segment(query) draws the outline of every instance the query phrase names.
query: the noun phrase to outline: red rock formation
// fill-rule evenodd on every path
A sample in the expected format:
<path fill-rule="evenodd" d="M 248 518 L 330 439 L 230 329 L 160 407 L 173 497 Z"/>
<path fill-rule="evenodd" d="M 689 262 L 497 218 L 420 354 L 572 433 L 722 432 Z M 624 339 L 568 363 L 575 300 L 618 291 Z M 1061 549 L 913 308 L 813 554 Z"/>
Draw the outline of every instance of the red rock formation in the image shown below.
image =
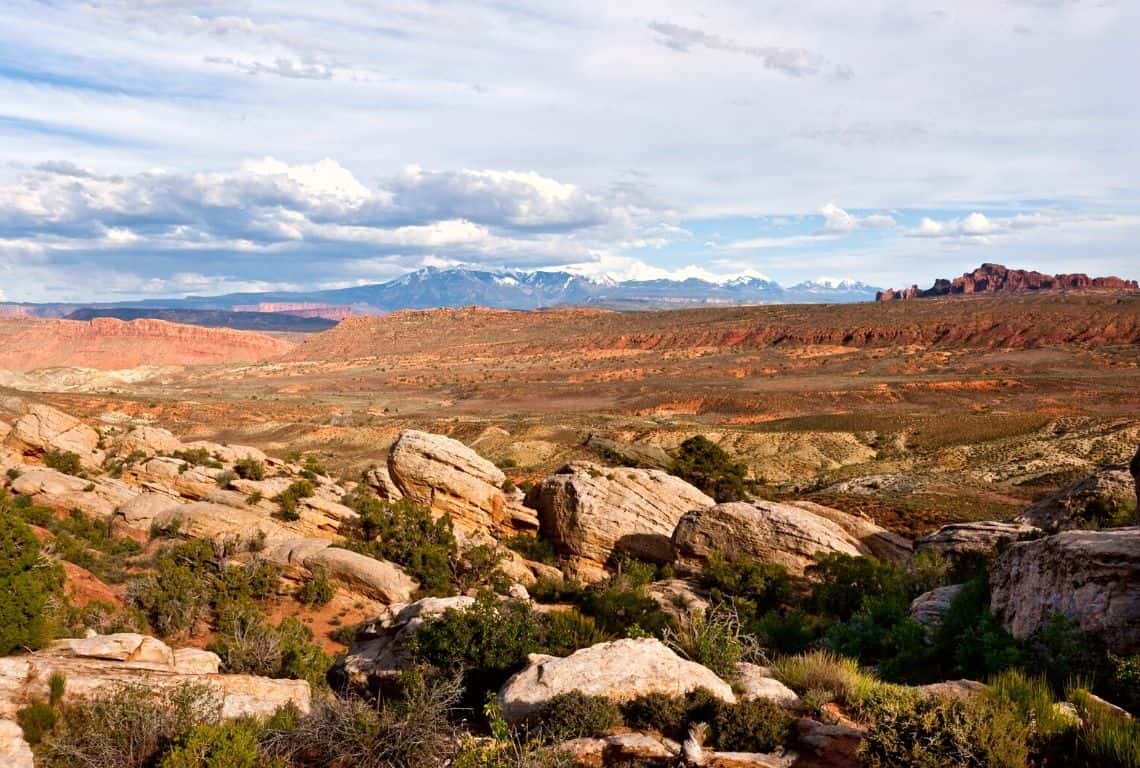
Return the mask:
<path fill-rule="evenodd" d="M 289 342 L 259 333 L 176 324 L 154 319 L 140 319 L 127 322 L 112 318 L 99 318 L 88 322 L 61 320 L 0 320 L 0 369 L 25 370 L 53 367 L 80 367 L 114 370 L 149 365 L 189 365 L 254 362 L 283 355 L 294 346 Z"/>
<path fill-rule="evenodd" d="M 960 294 L 997 293 L 1018 293 L 1043 291 L 1098 290 L 1110 292 L 1133 292 L 1140 289 L 1136 280 L 1128 280 L 1113 276 L 1091 278 L 1082 273 L 1048 275 L 1040 272 L 1007 268 L 1001 265 L 985 263 L 971 273 L 967 273 L 953 280 L 938 279 L 930 289 L 920 290 L 916 285 L 904 291 L 887 290 L 877 293 L 876 301 L 886 301 Z"/>

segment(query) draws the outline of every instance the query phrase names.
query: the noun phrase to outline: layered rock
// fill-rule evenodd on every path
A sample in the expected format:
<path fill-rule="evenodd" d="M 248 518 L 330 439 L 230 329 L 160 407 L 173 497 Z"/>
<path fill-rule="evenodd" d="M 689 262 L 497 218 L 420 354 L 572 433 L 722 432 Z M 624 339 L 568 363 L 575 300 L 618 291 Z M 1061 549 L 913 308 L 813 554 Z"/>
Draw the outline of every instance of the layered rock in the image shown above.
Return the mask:
<path fill-rule="evenodd" d="M 444 436 L 406 429 L 391 448 L 388 460 L 388 473 L 392 482 L 403 496 L 431 508 L 435 513 L 449 516 L 459 531 L 470 533 L 510 527 L 507 499 L 502 489 L 506 477 L 496 466 L 459 441 Z"/>
<path fill-rule="evenodd" d="M 836 523 L 860 543 L 867 553 L 881 560 L 897 563 L 906 563 L 913 554 L 913 543 L 905 537 L 878 526 L 869 518 L 863 515 L 848 513 L 810 501 L 797 500 L 785 502 Z"/>
<path fill-rule="evenodd" d="M 1069 488 L 1036 502 L 1016 518 L 1016 522 L 1044 529 L 1064 530 L 1087 527 L 1090 522 L 1095 522 L 1125 512 L 1133 503 L 1136 490 L 1133 477 L 1124 469 L 1108 469 L 1083 479 Z"/>
<path fill-rule="evenodd" d="M 974 556 L 990 557 L 1002 546 L 1015 542 L 1024 537 L 1039 533 L 1039 528 L 1024 523 L 1012 522 L 983 521 L 945 525 L 930 535 L 916 539 L 915 546 L 917 551 L 938 550 L 951 559 Z"/>
<path fill-rule="evenodd" d="M 1025 638 L 1045 626 L 1056 613 L 1074 619 L 1084 632 L 1100 637 L 1109 650 L 1122 654 L 1140 653 L 1140 539 L 1140 527 L 1101 531 L 1069 531 L 1041 539 L 1014 544 L 994 562 L 991 572 L 991 611 L 1015 637 Z"/>
<path fill-rule="evenodd" d="M 78 419 L 46 405 L 35 404 L 27 407 L 27 412 L 16 421 L 7 439 L 7 443 L 23 449 L 25 453 L 45 453 L 51 451 L 76 453 L 85 469 L 98 470 L 101 466 L 106 454 L 99 448 L 100 436 L 98 432 Z"/>
<path fill-rule="evenodd" d="M 507 720 L 517 721 L 540 709 L 557 695 L 577 691 L 586 695 L 602 696 L 621 703 L 653 692 L 677 697 L 702 688 L 726 702 L 735 702 L 736 698 L 730 686 L 705 667 L 681 658 L 656 639 L 624 639 L 584 648 L 564 658 L 532 654 L 529 665 L 506 682 L 499 694 Z"/>
<path fill-rule="evenodd" d="M 682 517 L 673 535 L 675 563 L 681 571 L 698 572 L 712 556 L 719 555 L 731 560 L 750 559 L 780 564 L 794 574 L 800 574 L 819 555 L 837 553 L 855 556 L 869 554 L 867 546 L 837 523 L 798 506 L 766 501 L 753 503 L 731 502 L 689 512 Z"/>
<path fill-rule="evenodd" d="M 952 280 L 938 279 L 930 289 L 922 290 L 915 286 L 899 291 L 891 289 L 877 293 L 876 301 L 888 301 L 896 299 L 909 299 L 962 294 L 992 294 L 1076 290 L 1100 290 L 1122 292 L 1133 292 L 1138 290 L 1138 282 L 1113 276 L 1105 277 L 1090 277 L 1082 273 L 1059 274 L 1051 275 L 1035 271 L 1007 268 L 1000 264 L 985 263 L 971 273 L 966 273 Z"/>
<path fill-rule="evenodd" d="M 125 483 L 107 478 L 87 479 L 65 474 L 45 467 L 35 467 L 23 471 L 9 484 L 14 492 L 28 496 L 36 504 L 54 509 L 66 511 L 77 509 L 89 515 L 103 519 L 110 517 L 119 506 L 134 498 L 137 492 Z"/>
<path fill-rule="evenodd" d="M 605 576 L 604 568 L 616 554 L 625 554 L 649 562 L 664 563 L 670 560 L 672 553 L 670 538 L 682 516 L 688 511 L 714 505 L 714 500 L 683 480 L 662 471 L 627 468 L 607 468 L 587 462 L 576 462 L 564 467 L 531 490 L 525 502 L 538 512 L 541 535 L 553 544 L 568 561 L 575 574 L 584 580 L 596 580 Z"/>
<path fill-rule="evenodd" d="M 187 683 L 203 685 L 218 698 L 221 716 L 228 719 L 246 716 L 268 716 L 284 705 L 291 703 L 306 713 L 310 706 L 311 694 L 308 682 L 297 680 L 279 680 L 247 675 L 228 675 L 201 671 L 216 668 L 216 663 L 206 665 L 199 651 L 189 656 L 177 653 L 155 638 L 131 633 L 62 641 L 45 650 L 25 655 L 0 658 L 0 718 L 13 718 L 17 710 L 36 700 L 47 700 L 50 677 L 58 673 L 65 677 L 64 701 L 87 699 L 105 695 L 109 687 L 121 684 L 144 683 L 148 686 L 171 686 Z"/>
<path fill-rule="evenodd" d="M 940 587 L 920 595 L 913 600 L 909 608 L 909 616 L 926 627 L 930 635 L 941 626 L 943 620 L 955 598 L 961 593 L 964 585 L 958 584 Z"/>

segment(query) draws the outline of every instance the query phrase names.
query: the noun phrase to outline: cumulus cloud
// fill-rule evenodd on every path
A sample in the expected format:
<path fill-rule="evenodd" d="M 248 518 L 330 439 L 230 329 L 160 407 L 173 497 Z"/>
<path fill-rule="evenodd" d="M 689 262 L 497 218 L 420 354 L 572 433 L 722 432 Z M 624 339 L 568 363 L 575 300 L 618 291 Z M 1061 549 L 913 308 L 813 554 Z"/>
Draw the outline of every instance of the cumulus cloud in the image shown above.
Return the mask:
<path fill-rule="evenodd" d="M 824 218 L 824 231 L 831 233 L 846 233 L 862 228 L 890 228 L 895 226 L 896 222 L 892 216 L 883 214 L 871 214 L 864 216 L 854 215 L 832 203 L 828 203 L 820 207 L 819 212 Z"/>
<path fill-rule="evenodd" d="M 686 53 L 697 47 L 718 51 L 746 55 L 759 59 L 766 67 L 794 77 L 802 77 L 820 74 L 828 62 L 821 54 L 803 48 L 793 47 L 748 45 L 731 38 L 707 32 L 703 30 L 667 22 L 651 22 L 648 27 L 655 33 L 660 44 L 679 52 Z M 832 72 L 836 79 L 850 79 L 854 73 L 849 67 L 838 67 Z"/>

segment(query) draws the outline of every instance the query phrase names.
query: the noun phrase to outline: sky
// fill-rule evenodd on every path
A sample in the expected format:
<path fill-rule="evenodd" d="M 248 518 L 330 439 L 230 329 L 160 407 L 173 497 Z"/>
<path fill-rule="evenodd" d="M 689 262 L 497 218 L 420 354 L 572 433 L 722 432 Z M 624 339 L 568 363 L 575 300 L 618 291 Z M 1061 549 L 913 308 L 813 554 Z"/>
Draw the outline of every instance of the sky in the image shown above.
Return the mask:
<path fill-rule="evenodd" d="M 382 282 L 423 266 L 469 265 L 493 269 L 560 269 L 615 278 L 766 276 L 785 284 L 824 277 L 897 287 L 957 275 L 981 264 L 1140 277 L 1140 3 L 1129 0 L 744 0 L 572 2 L 562 0 L 249 2 L 8 0 L 0 5 L 0 301 L 120 300 L 255 290 L 336 287 Z"/>

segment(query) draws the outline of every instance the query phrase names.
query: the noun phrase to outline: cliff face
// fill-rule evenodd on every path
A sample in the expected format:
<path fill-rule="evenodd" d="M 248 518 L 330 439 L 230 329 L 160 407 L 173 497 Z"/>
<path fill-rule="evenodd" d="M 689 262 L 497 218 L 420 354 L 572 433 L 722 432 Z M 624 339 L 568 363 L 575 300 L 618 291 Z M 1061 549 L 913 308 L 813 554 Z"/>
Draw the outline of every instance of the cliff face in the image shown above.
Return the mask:
<path fill-rule="evenodd" d="M 294 346 L 289 342 L 258 333 L 177 324 L 151 319 L 124 321 L 112 318 L 98 318 L 88 322 L 57 320 L 0 320 L 0 367 L 12 370 L 29 370 L 52 367 L 80 367 L 114 370 L 149 365 L 191 365 L 255 362 L 286 354 Z"/>
<path fill-rule="evenodd" d="M 930 289 L 923 290 L 914 285 L 909 288 L 900 290 L 889 289 L 878 293 L 876 297 L 878 301 L 902 300 L 960 294 L 980 294 L 1019 293 L 1040 291 L 1097 290 L 1115 292 L 1140 291 L 1136 280 L 1128 280 L 1113 276 L 1092 278 L 1082 273 L 1061 274 L 1051 275 L 1035 271 L 1009 269 L 1001 265 L 986 263 L 975 270 L 952 280 L 938 279 Z"/>

